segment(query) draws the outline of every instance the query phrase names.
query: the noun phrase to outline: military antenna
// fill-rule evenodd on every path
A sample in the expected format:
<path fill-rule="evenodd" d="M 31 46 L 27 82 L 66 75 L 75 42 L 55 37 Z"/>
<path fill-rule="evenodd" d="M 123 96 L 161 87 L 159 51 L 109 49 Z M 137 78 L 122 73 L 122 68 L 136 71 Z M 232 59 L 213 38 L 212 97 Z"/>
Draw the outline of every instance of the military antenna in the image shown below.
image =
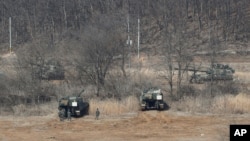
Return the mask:
<path fill-rule="evenodd" d="M 9 17 L 9 38 L 10 42 L 9 40 L 10 44 L 10 54 L 12 49 L 11 44 L 11 17 Z"/>
<path fill-rule="evenodd" d="M 131 65 L 131 50 L 132 40 L 130 40 L 130 33 L 129 20 L 129 16 L 128 14 L 127 20 L 127 24 L 128 30 L 127 28 L 128 32 L 127 30 L 128 34 L 128 38 L 127 42 L 126 42 L 129 48 L 129 69 Z"/>
<path fill-rule="evenodd" d="M 138 60 L 140 56 L 139 57 L 140 49 L 140 20 L 138 15 Z"/>

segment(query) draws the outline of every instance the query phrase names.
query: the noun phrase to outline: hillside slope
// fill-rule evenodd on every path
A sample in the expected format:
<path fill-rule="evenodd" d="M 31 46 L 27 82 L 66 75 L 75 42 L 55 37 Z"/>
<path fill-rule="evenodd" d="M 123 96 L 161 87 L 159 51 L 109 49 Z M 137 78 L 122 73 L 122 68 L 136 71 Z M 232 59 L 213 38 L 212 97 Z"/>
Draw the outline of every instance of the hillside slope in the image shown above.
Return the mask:
<path fill-rule="evenodd" d="M 248 89 L 247 73 L 250 53 L 249 45 L 250 31 L 250 4 L 246 1 L 240 1 L 230 0 L 226 1 L 200 0 L 195 1 L 171 0 L 146 1 L 142 0 L 115 0 L 92 0 L 76 1 L 46 0 L 40 1 L 34 0 L 24 1 L 0 1 L 0 10 L 0 75 L 7 79 L 0 79 L 0 86 L 3 90 L 0 94 L 3 107 L 12 108 L 7 105 L 14 105 L 22 103 L 35 103 L 48 100 L 53 96 L 57 98 L 61 96 L 68 95 L 86 87 L 90 89 L 86 95 L 90 98 L 96 97 L 121 98 L 130 95 L 139 95 L 141 90 L 152 85 L 159 85 L 169 95 L 169 73 L 174 65 L 184 69 L 187 65 L 203 65 L 208 66 L 212 63 L 228 63 L 234 66 L 244 80 L 236 84 L 241 85 L 245 81 Z M 64 67 L 65 79 L 57 81 L 42 80 L 35 75 L 42 75 L 44 63 L 51 60 L 56 60 Z M 189 75 L 183 71 L 173 73 L 172 93 L 177 93 L 177 88 L 190 88 L 190 93 L 204 93 L 209 89 L 211 85 L 199 86 L 194 86 L 188 83 Z M 13 54 L 9 55 L 9 30 L 9 17 L 12 17 L 12 42 Z M 125 44 L 129 37 L 132 41 L 132 45 Z M 180 86 L 176 86 L 178 81 L 184 83 Z M 221 93 L 220 89 L 216 87 L 217 93 Z M 138 48 L 138 30 L 139 34 L 139 51 Z M 50 68 L 55 68 L 52 64 Z M 140 22 L 138 27 L 138 18 Z"/>

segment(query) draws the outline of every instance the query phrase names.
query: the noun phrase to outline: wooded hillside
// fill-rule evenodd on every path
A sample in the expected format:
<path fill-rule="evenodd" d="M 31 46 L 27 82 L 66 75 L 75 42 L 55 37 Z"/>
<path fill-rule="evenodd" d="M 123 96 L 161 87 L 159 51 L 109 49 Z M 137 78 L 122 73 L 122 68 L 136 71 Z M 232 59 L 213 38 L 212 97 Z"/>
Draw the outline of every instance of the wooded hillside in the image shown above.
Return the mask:
<path fill-rule="evenodd" d="M 197 58 L 201 60 L 205 56 L 207 64 L 218 63 L 222 56 L 228 55 L 245 56 L 249 55 L 250 21 L 250 6 L 248 0 L 123 0 L 17 0 L 0 0 L 0 51 L 1 55 L 0 60 L 0 89 L 0 105 L 4 107 L 18 104 L 39 103 L 81 91 L 86 88 L 85 97 L 120 98 L 133 94 L 139 95 L 142 88 L 159 84 L 157 77 L 150 78 L 143 75 L 140 70 L 145 68 L 137 57 L 138 49 L 138 28 L 140 26 L 140 57 L 148 56 L 153 63 L 163 67 L 156 67 L 165 72 L 159 81 L 165 92 L 178 99 L 184 95 L 183 91 L 188 89 L 188 93 L 200 93 L 195 88 L 191 88 L 184 83 L 184 71 L 180 71 L 197 62 Z M 52 80 L 44 74 L 46 69 L 45 65 L 51 70 L 57 69 L 58 65 L 63 68 L 60 76 L 54 76 Z M 11 16 L 12 54 L 9 54 L 9 20 Z M 223 91 L 216 87 L 217 92 L 231 93 L 231 91 Z M 132 45 L 125 44 L 129 37 L 132 41 Z M 228 83 L 223 89 L 236 85 Z M 147 69 L 153 69 L 149 60 Z M 174 75 L 174 66 L 179 69 Z M 157 59 L 162 61 L 156 63 L 153 57 Z M 140 71 L 132 71 L 136 68 Z M 138 20 L 141 20 L 138 27 Z"/>

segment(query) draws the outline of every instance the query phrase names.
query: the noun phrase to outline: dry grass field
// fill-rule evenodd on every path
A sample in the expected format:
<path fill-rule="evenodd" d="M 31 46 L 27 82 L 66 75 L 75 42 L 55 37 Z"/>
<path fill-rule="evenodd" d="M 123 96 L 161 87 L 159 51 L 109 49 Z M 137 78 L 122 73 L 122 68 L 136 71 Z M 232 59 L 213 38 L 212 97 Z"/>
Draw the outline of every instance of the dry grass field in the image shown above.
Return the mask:
<path fill-rule="evenodd" d="M 248 124 L 250 121 L 249 114 L 244 114 L 240 115 L 236 114 L 194 114 L 169 110 L 160 112 L 153 111 L 126 113 L 115 116 L 109 116 L 101 115 L 99 120 L 95 120 L 93 115 L 86 116 L 82 118 L 73 118 L 72 121 L 68 121 L 60 122 L 55 113 L 47 116 L 39 116 L 17 117 L 12 116 L 4 117 L 0 117 L 0 141 L 18 141 L 22 140 L 29 141 L 66 141 L 70 140 L 81 141 L 126 141 L 130 140 L 147 141 L 157 140 L 162 141 L 168 140 L 175 141 L 229 141 L 229 124 Z"/>
<path fill-rule="evenodd" d="M 122 0 L 86 1 L 82 0 L 72 1 L 48 0 L 10 1 L 1 1 L 0 18 L 1 33 L 0 56 L 0 141 L 229 141 L 229 129 L 231 124 L 250 124 L 250 42 L 250 3 L 245 0 L 240 1 L 232 0 L 217 1 L 207 0 L 164 1 Z M 194 68 L 208 68 L 214 60 L 216 63 L 227 64 L 235 70 L 233 81 L 226 81 L 206 82 L 202 84 L 191 83 L 190 79 L 194 71 L 183 72 L 182 76 L 178 76 L 176 66 L 181 62 L 183 68 L 187 64 Z M 58 114 L 58 98 L 75 94 L 82 96 L 90 105 L 89 114 L 82 117 L 72 117 L 71 121 L 66 120 L 60 121 Z M 141 91 L 150 87 L 159 87 L 163 93 L 164 100 L 169 108 L 161 111 L 154 110 L 140 111 L 139 96 Z M 57 67 L 57 60 L 60 64 L 59 71 L 66 74 L 58 80 L 52 80 L 48 77 L 43 78 L 47 71 L 55 71 Z M 101 111 L 99 120 L 94 119 L 97 107 Z M 169 70 L 170 66 L 172 75 L 173 85 L 169 85 Z M 13 47 L 9 49 L 9 37 Z M 12 35 L 7 33 L 10 27 Z M 83 94 L 78 93 L 84 89 Z"/>
<path fill-rule="evenodd" d="M 5 116 L 3 111 L 1 111 L 0 122 L 0 140 L 3 141 L 66 141 L 70 140 L 79 141 L 126 141 L 130 140 L 147 141 L 157 140 L 162 141 L 168 140 L 173 141 L 229 141 L 229 124 L 250 124 L 250 95 L 249 91 L 250 85 L 249 81 L 250 76 L 249 72 L 250 64 L 246 62 L 241 63 L 229 63 L 236 70 L 235 77 L 235 81 L 246 90 L 236 95 L 218 95 L 209 99 L 205 96 L 201 95 L 196 97 L 191 97 L 187 96 L 178 101 L 166 101 L 169 105 L 171 109 L 164 111 L 158 111 L 152 110 L 143 112 L 139 110 L 138 98 L 134 95 L 121 100 L 110 99 L 100 100 L 94 98 L 89 100 L 90 106 L 89 115 L 79 118 L 74 118 L 70 121 L 60 122 L 57 116 L 57 102 L 55 101 L 45 105 L 36 105 L 32 106 L 18 105 L 13 107 L 13 115 Z M 165 85 L 163 79 L 159 77 L 165 72 L 151 67 L 146 67 L 150 60 L 144 59 L 141 63 L 141 68 L 132 68 L 127 71 L 130 76 L 133 77 L 133 81 L 142 82 Z M 101 112 L 100 120 L 94 120 L 96 108 L 99 108 Z M 197 85 L 197 87 L 202 87 L 202 85 Z"/>
<path fill-rule="evenodd" d="M 250 124 L 250 106 L 249 102 L 250 98 L 248 94 L 240 94 L 235 96 L 219 96 L 206 102 L 203 97 L 192 98 L 188 97 L 178 102 L 172 103 L 172 109 L 165 111 L 158 111 L 152 110 L 143 112 L 138 110 L 138 102 L 136 97 L 129 97 L 121 101 L 113 100 L 102 100 L 90 99 L 90 114 L 81 118 L 73 118 L 72 121 L 67 121 L 61 122 L 57 116 L 57 104 L 56 102 L 46 105 L 30 108 L 28 111 L 26 106 L 20 106 L 16 107 L 15 115 L 11 116 L 0 116 L 0 141 L 18 141 L 22 140 L 29 141 L 66 141 L 70 140 L 79 141 L 132 141 L 136 140 L 141 141 L 149 141 L 156 140 L 163 141 L 167 140 L 174 141 L 229 141 L 229 124 Z M 99 121 L 94 119 L 96 107 L 100 108 L 101 114 Z M 32 111 L 35 112 L 41 111 L 41 115 L 48 115 L 46 116 L 32 116 Z M 30 116 L 23 115 L 20 113 L 25 113 Z"/>

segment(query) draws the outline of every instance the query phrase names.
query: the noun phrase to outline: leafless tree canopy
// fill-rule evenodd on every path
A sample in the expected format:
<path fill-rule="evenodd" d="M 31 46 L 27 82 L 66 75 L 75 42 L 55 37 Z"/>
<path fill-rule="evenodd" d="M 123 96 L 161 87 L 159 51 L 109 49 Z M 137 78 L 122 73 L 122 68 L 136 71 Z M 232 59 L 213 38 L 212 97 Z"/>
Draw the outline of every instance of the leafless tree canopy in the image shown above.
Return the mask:
<path fill-rule="evenodd" d="M 240 49 L 245 50 L 249 37 L 249 14 L 245 14 L 249 11 L 249 4 L 248 0 L 153 0 L 76 0 L 71 1 L 67 0 L 0 0 L 0 52 L 3 54 L 8 52 L 9 38 L 9 18 L 11 17 L 12 23 L 11 27 L 12 39 L 12 47 L 18 58 L 14 65 L 15 75 L 2 73 L 0 69 L 0 99 L 7 102 L 2 103 L 19 103 L 14 100 L 26 103 L 40 103 L 42 98 L 58 97 L 68 94 L 59 92 L 56 82 L 40 79 L 43 72 L 44 65 L 50 60 L 54 60 L 62 65 L 65 76 L 59 83 L 70 88 L 75 85 L 86 86 L 90 85 L 95 87 L 96 91 L 93 95 L 98 96 L 103 93 L 121 98 L 121 93 L 125 95 L 130 91 L 137 93 L 143 83 L 140 75 L 140 82 L 131 81 L 133 77 L 128 74 L 126 68 L 128 58 L 130 54 L 136 54 L 137 34 L 137 19 L 140 18 L 140 40 L 141 46 L 140 51 L 146 54 L 164 56 L 164 64 L 166 72 L 163 76 L 167 86 L 170 87 L 169 93 L 173 96 L 176 92 L 177 97 L 181 97 L 183 93 L 182 87 L 187 67 L 193 63 L 194 53 L 198 51 L 208 51 L 212 52 L 209 59 L 212 65 L 216 60 L 216 52 L 227 49 L 228 43 L 236 43 L 240 44 Z M 128 33 L 128 15 L 130 19 L 130 35 L 133 40 L 132 50 L 130 50 L 126 44 Z M 3 62 L 4 59 L 0 58 L 2 68 L 6 66 Z M 50 64 L 52 69 L 56 67 Z M 173 70 L 178 67 L 178 71 Z M 125 88 L 120 88 L 122 84 Z M 175 75 L 177 79 L 174 80 Z"/>

